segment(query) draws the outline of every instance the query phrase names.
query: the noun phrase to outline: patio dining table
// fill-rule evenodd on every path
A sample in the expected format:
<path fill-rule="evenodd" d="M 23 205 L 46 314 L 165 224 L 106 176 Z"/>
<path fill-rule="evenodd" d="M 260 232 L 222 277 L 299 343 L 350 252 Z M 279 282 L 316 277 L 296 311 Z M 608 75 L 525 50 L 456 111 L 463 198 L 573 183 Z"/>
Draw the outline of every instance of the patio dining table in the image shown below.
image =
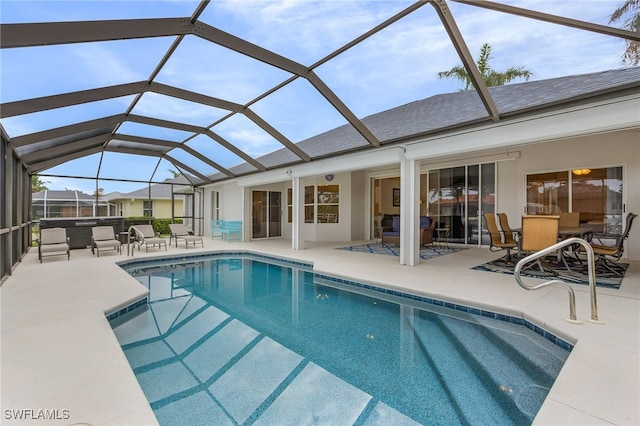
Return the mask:
<path fill-rule="evenodd" d="M 579 237 L 583 238 L 588 237 L 589 234 L 593 233 L 593 228 L 587 227 L 560 227 L 558 230 L 558 234 L 559 240 L 564 240 L 573 237 Z M 512 232 L 517 235 L 517 241 L 518 245 L 517 250 L 518 257 L 521 254 L 522 228 L 512 228 Z M 563 259 L 563 253 L 566 249 L 558 250 L 557 257 L 559 264 Z"/>
<path fill-rule="evenodd" d="M 593 233 L 593 228 L 585 227 L 560 227 L 558 231 L 558 235 L 560 239 L 564 239 L 572 237 L 588 236 L 587 235 Z M 513 233 L 517 234 L 519 241 L 521 238 L 522 228 L 511 228 Z"/>

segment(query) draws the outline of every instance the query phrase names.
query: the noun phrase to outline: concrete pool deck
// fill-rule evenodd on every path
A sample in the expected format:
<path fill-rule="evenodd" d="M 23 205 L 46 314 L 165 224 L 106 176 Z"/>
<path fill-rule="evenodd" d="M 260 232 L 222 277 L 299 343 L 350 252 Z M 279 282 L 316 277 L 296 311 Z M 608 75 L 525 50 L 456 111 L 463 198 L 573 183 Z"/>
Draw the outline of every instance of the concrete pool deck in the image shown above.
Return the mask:
<path fill-rule="evenodd" d="M 518 287 L 512 276 L 469 269 L 501 255 L 485 249 L 474 248 L 424 261 L 417 267 L 400 266 L 397 257 L 334 250 L 348 243 L 314 243 L 299 251 L 292 251 L 288 240 L 255 241 L 250 243 L 229 243 L 204 237 L 204 248 L 179 249 L 173 246 L 166 251 L 136 252 L 134 257 L 107 251 L 98 259 L 87 250 L 72 250 L 70 262 L 64 256 L 45 258 L 42 264 L 37 261 L 37 249 L 32 249 L 0 288 L 1 424 L 27 425 L 32 424 L 158 424 L 105 316 L 143 297 L 147 290 L 114 262 L 141 258 L 219 250 L 245 250 L 313 262 L 315 271 L 382 285 L 510 315 L 521 316 L 574 344 L 574 348 L 534 422 L 541 425 L 552 424 L 640 424 L 640 262 L 631 262 L 620 290 L 598 288 L 598 307 L 601 324 L 590 323 L 588 286 L 575 285 L 578 315 L 582 325 L 570 324 L 562 319 L 568 316 L 568 292 L 561 287 L 528 292 Z"/>

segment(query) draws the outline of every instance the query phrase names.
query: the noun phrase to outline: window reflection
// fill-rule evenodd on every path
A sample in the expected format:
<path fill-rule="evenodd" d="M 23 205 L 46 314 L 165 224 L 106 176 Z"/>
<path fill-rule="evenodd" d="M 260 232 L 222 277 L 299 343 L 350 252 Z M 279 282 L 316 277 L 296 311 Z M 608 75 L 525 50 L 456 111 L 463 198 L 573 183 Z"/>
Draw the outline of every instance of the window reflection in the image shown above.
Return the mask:
<path fill-rule="evenodd" d="M 556 214 L 569 211 L 568 180 L 568 172 L 565 171 L 536 174 L 527 176 L 527 207 L 526 205 L 527 214 Z"/>
<path fill-rule="evenodd" d="M 608 232 L 620 233 L 622 229 L 622 192 L 623 188 L 622 167 L 611 167 L 596 169 L 582 168 L 555 172 L 527 175 L 527 214 L 558 214 L 562 212 L 580 212 L 580 223 L 604 228 Z"/>

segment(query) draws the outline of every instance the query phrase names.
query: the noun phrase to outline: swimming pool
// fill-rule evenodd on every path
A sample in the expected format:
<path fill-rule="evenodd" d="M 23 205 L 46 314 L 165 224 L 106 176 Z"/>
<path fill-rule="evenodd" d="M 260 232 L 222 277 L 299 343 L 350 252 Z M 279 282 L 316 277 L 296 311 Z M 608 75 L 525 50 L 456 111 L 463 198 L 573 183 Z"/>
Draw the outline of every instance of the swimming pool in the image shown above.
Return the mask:
<path fill-rule="evenodd" d="M 444 307 L 446 303 L 395 292 L 384 293 L 378 288 L 312 273 L 310 266 L 242 255 L 199 256 L 155 261 L 133 261 L 121 266 L 150 290 L 148 305 L 111 322 L 115 333 L 159 421 L 162 425 L 211 424 L 530 424 L 570 352 L 524 326 L 463 311 Z"/>

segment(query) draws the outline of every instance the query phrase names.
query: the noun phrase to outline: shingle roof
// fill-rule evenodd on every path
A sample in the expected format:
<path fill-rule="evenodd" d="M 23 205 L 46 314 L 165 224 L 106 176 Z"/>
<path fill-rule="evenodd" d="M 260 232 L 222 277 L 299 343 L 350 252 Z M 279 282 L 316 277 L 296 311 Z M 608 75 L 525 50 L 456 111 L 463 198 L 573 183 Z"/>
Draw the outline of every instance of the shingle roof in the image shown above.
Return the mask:
<path fill-rule="evenodd" d="M 43 200 L 70 201 L 83 200 L 90 201 L 95 200 L 95 196 L 80 191 L 72 190 L 44 190 L 32 194 L 32 200 Z"/>
<path fill-rule="evenodd" d="M 366 117 L 362 121 L 380 140 L 382 145 L 415 137 L 450 130 L 477 123 L 491 122 L 477 92 L 471 90 L 437 95 L 416 101 Z M 513 84 L 488 88 L 502 116 L 526 113 L 558 105 L 568 105 L 579 100 L 612 93 L 631 88 L 640 92 L 640 66 L 594 73 Z M 309 138 L 297 144 L 313 158 L 324 157 L 339 153 L 371 147 L 349 124 L 337 128 Z M 287 149 L 280 149 L 257 159 L 266 166 L 295 163 L 298 159 Z M 244 163 L 229 169 L 238 175 L 248 172 L 250 168 Z M 225 178 L 223 174 L 214 174 L 211 179 L 216 180 Z"/>

